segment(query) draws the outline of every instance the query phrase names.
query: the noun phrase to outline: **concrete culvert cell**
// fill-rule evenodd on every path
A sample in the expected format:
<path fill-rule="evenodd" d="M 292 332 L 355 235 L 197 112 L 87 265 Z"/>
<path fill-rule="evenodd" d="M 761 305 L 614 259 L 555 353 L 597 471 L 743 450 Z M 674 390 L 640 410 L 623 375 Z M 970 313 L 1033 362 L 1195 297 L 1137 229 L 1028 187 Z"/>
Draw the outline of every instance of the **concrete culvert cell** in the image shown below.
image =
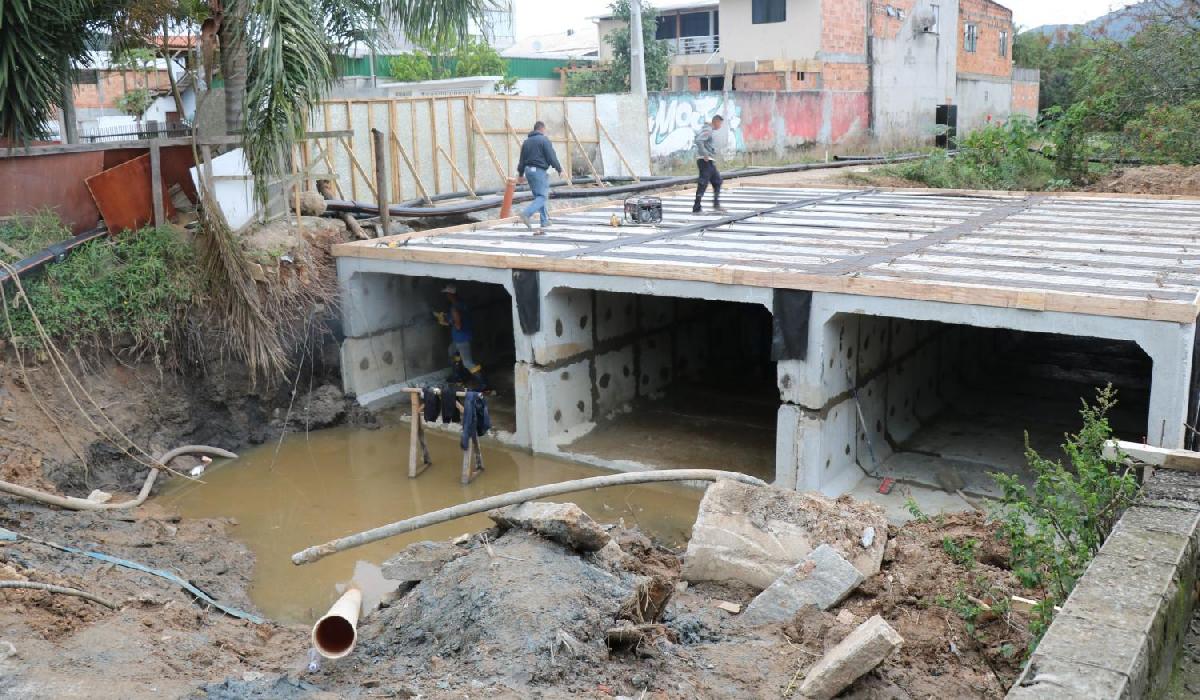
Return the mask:
<path fill-rule="evenodd" d="M 993 471 L 1020 475 L 1031 484 L 1025 453 L 1025 440 L 1045 458 L 1067 460 L 1060 447 L 1066 433 L 1078 432 L 1083 422 L 1079 414 L 1084 402 L 1094 403 L 1099 389 L 1112 385 L 1119 401 L 1108 417 L 1117 437 L 1139 441 L 1147 434 L 1153 365 L 1150 358 L 1135 342 L 848 314 L 833 317 L 829 325 L 842 326 L 831 338 L 845 336 L 847 345 L 859 345 L 854 358 L 833 369 L 833 379 L 854 388 L 836 393 L 828 400 L 850 406 L 846 422 L 828 421 L 825 437 L 842 436 L 854 438 L 844 450 L 856 480 L 865 471 L 932 488 L 958 488 L 975 495 L 996 497 L 1001 492 L 990 475 Z M 867 347 L 866 341 L 880 324 L 889 330 L 882 341 Z"/>
<path fill-rule="evenodd" d="M 775 430 L 780 401 L 775 364 L 771 359 L 772 316 L 765 305 L 607 292 L 595 291 L 595 312 L 588 356 L 596 381 L 590 387 L 594 426 L 582 436 L 561 446 L 565 452 L 609 460 L 628 460 L 658 467 L 694 467 L 733 469 L 771 480 L 775 475 Z M 635 310 L 628 319 L 619 310 Z"/>
<path fill-rule="evenodd" d="M 440 384 L 450 379 L 451 355 L 451 328 L 438 322 L 437 313 L 449 314 L 452 302 L 442 290 L 451 285 L 465 313 L 470 337 L 470 354 L 474 365 L 480 366 L 488 387 L 497 393 L 489 400 L 490 416 L 497 429 L 512 432 L 516 429 L 514 375 L 516 361 L 513 302 L 504 285 L 442 278 L 365 272 L 355 274 L 354 286 L 373 293 L 356 300 L 357 307 L 344 310 L 349 322 L 343 352 L 363 359 L 353 365 L 359 371 L 343 373 L 347 391 L 374 409 L 408 398 L 398 393 L 397 388 L 405 385 Z M 407 407 L 407 399 L 397 402 Z"/>

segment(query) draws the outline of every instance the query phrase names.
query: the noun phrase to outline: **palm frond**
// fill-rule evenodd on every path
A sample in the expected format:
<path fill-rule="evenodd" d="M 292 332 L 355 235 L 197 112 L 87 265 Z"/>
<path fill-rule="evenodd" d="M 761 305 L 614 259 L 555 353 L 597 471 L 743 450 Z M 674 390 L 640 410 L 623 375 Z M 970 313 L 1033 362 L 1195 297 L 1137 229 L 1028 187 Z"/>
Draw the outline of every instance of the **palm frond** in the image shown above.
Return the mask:
<path fill-rule="evenodd" d="M 486 10 L 499 9 L 500 0 L 380 0 L 381 15 L 388 24 L 404 32 L 413 41 L 426 44 L 465 39 L 472 22 L 482 23 Z"/>

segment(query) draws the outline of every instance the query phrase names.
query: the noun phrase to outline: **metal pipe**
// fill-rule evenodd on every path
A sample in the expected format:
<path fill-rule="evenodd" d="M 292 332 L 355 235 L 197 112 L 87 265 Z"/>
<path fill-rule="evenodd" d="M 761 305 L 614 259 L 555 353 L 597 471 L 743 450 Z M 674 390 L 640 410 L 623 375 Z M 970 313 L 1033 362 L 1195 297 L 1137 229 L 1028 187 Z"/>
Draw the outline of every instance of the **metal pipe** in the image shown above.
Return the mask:
<path fill-rule="evenodd" d="M 314 624 L 311 633 L 312 646 L 326 659 L 337 659 L 345 657 L 353 650 L 357 640 L 357 626 L 361 610 L 362 594 L 358 588 L 351 587 L 337 600 L 327 613 Z"/>

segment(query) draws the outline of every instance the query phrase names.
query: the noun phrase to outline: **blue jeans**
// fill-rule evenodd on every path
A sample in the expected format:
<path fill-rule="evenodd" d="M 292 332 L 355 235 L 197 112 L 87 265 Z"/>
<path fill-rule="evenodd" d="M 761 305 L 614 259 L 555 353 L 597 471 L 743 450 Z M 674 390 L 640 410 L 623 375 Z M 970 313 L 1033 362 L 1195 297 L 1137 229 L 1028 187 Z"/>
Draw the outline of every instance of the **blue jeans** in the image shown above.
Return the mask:
<path fill-rule="evenodd" d="M 539 168 L 527 167 L 524 174 L 535 197 L 523 211 L 523 216 L 530 217 L 535 212 L 539 213 L 541 226 L 545 226 L 548 220 L 547 204 L 549 193 L 549 180 L 548 171 Z"/>

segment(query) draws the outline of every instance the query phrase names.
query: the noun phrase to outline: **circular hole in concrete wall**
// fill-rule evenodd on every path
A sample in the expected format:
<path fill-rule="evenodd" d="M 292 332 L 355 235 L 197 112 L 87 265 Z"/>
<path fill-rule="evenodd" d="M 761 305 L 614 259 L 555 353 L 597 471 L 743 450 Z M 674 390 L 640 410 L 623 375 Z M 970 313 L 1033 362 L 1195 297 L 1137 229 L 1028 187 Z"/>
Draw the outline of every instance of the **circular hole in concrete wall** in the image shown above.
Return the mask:
<path fill-rule="evenodd" d="M 890 417 L 894 417 L 896 412 L 896 408 L 895 405 L 892 405 L 889 411 L 889 415 Z"/>
<path fill-rule="evenodd" d="M 869 349 L 871 340 L 869 336 L 864 340 L 863 349 L 865 350 Z"/>
<path fill-rule="evenodd" d="M 578 401 L 576 405 L 578 410 L 581 414 L 585 412 L 585 403 L 581 400 L 582 401 Z"/>
<path fill-rule="evenodd" d="M 631 373 L 630 368 L 627 366 L 623 366 L 622 370 L 624 378 L 625 377 L 629 377 Z"/>
<path fill-rule="evenodd" d="M 851 359 L 852 358 L 854 353 L 854 349 L 852 348 L 848 348 L 847 351 L 847 359 Z"/>
<path fill-rule="evenodd" d="M 393 355 L 391 351 L 385 351 L 382 357 L 385 364 L 389 365 L 393 364 Z"/>
<path fill-rule="evenodd" d="M 602 388 L 606 388 L 610 385 L 611 378 L 610 374 L 606 373 L 600 377 L 598 381 L 598 385 Z"/>
<path fill-rule="evenodd" d="M 555 422 L 560 422 L 562 417 L 562 413 L 561 410 L 556 410 L 554 414 L 554 418 Z"/>
<path fill-rule="evenodd" d="M 829 367 L 832 368 L 834 364 L 834 360 L 831 356 L 829 363 Z"/>
<path fill-rule="evenodd" d="M 563 324 L 561 319 L 556 319 L 555 331 L 557 337 L 561 337 L 563 334 Z"/>
<path fill-rule="evenodd" d="M 877 420 L 875 427 L 876 432 L 882 432 L 882 424 L 880 420 Z"/>
<path fill-rule="evenodd" d="M 844 451 L 847 456 L 851 453 L 851 449 L 849 444 L 848 443 L 845 447 Z"/>
<path fill-rule="evenodd" d="M 368 369 L 370 365 L 368 358 L 363 358 L 359 364 L 360 370 L 364 371 Z"/>
<path fill-rule="evenodd" d="M 873 395 L 873 389 L 868 389 L 867 395 L 868 397 L 872 397 Z"/>
<path fill-rule="evenodd" d="M 580 317 L 579 325 L 581 329 L 585 329 L 587 327 L 588 319 L 588 315 L 584 315 Z"/>
<path fill-rule="evenodd" d="M 825 463 L 825 469 L 829 469 L 831 466 L 831 458 L 827 458 L 826 462 Z"/>
<path fill-rule="evenodd" d="M 560 379 L 564 381 L 570 380 L 570 376 L 569 371 L 563 371 L 560 375 Z"/>
<path fill-rule="evenodd" d="M 364 284 L 362 287 L 362 292 L 363 296 L 369 296 L 370 294 L 370 285 Z"/>

